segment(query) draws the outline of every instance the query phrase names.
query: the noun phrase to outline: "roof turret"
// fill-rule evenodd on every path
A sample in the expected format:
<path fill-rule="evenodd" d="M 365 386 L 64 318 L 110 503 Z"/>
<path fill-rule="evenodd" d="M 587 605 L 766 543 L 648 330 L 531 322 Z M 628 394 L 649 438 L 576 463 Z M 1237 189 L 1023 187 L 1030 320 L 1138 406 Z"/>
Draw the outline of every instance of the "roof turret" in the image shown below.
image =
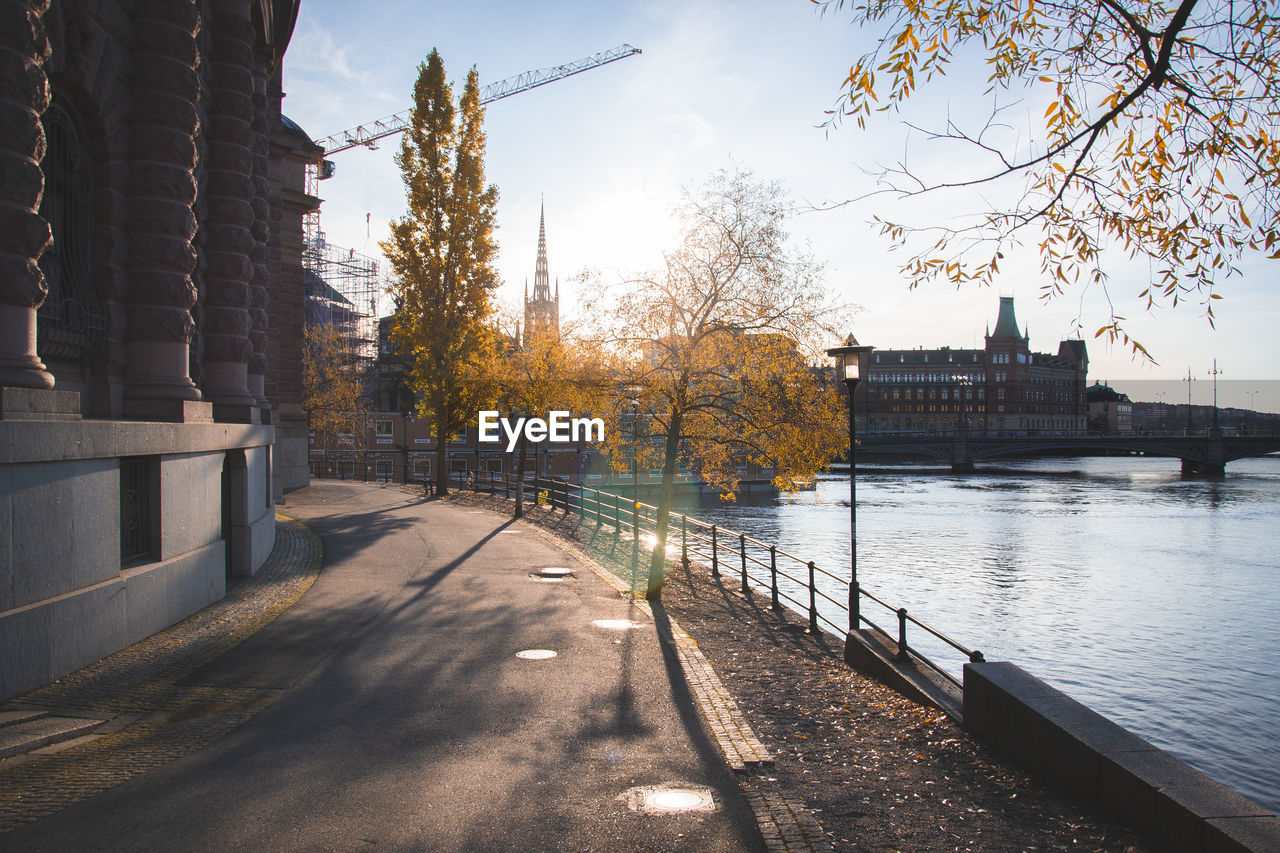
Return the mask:
<path fill-rule="evenodd" d="M 1014 297 L 1000 297 L 999 312 L 994 332 L 988 334 L 988 338 L 992 340 L 1012 340 L 1026 342 L 1027 336 L 1019 332 L 1014 311 Z"/>

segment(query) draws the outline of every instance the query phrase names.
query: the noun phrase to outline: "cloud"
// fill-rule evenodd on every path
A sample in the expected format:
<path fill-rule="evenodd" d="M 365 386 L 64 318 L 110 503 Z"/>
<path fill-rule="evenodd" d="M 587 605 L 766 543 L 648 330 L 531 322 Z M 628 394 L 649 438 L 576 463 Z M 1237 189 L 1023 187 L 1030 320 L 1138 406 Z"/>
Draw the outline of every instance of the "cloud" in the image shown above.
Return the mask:
<path fill-rule="evenodd" d="M 336 77 L 344 81 L 355 83 L 370 83 L 370 76 L 365 72 L 358 72 L 351 65 L 348 58 L 348 48 L 339 46 L 330 32 L 315 24 L 311 24 L 302 32 L 295 34 L 291 42 L 288 54 L 290 70 L 305 75 L 312 74 L 328 78 Z"/>

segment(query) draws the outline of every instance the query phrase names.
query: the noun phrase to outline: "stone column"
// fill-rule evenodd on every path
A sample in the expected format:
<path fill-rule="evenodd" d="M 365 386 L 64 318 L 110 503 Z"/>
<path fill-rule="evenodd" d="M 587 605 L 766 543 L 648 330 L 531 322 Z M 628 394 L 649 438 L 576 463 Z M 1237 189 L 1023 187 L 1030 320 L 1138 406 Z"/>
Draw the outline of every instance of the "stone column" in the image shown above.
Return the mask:
<path fill-rule="evenodd" d="M 49 0 L 0 0 L 0 119 L 0 385 L 51 390 L 55 381 L 37 355 L 36 312 L 48 290 L 37 262 L 51 239 L 49 225 L 38 213 L 44 180 L 40 165 L 46 145 L 40 116 L 49 104 L 49 88 L 43 65 L 50 53 L 42 18 Z"/>
<path fill-rule="evenodd" d="M 250 312 L 254 249 L 253 115 L 255 30 L 250 19 L 250 0 L 210 0 L 213 50 L 210 105 L 207 242 L 203 377 L 205 397 L 213 402 L 217 419 L 249 421 L 258 398 L 248 388 L 252 320 Z"/>
<path fill-rule="evenodd" d="M 253 234 L 255 242 L 253 256 L 253 276 L 251 284 L 250 314 L 252 323 L 250 338 L 252 349 L 249 365 L 249 390 L 255 395 L 259 409 L 265 414 L 271 407 L 265 392 L 265 377 L 267 369 L 269 279 L 269 246 L 271 235 L 271 198 L 269 152 L 269 108 L 267 90 L 270 55 L 268 51 L 266 56 L 258 55 L 254 70 L 253 125 L 253 176 L 254 194 L 252 204 L 254 216 Z"/>
<path fill-rule="evenodd" d="M 193 327 L 191 311 L 197 295 L 191 276 L 196 260 L 193 248 L 196 146 L 195 138 L 199 125 L 196 106 L 199 96 L 197 33 L 201 22 L 195 0 L 139 0 L 135 6 L 129 213 L 127 364 L 124 394 L 126 417 L 163 420 L 184 420 L 193 416 L 183 402 L 200 400 L 200 393 L 189 377 L 189 348 Z"/>

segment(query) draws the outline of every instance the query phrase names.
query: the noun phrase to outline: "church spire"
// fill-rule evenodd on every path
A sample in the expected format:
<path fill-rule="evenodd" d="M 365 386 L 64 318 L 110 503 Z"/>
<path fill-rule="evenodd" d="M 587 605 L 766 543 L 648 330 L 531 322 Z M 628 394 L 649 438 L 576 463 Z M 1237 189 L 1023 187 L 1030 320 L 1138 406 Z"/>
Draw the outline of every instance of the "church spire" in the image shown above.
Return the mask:
<path fill-rule="evenodd" d="M 524 311 L 525 317 L 525 334 L 532 340 L 546 331 L 558 335 L 558 308 L 559 290 L 557 277 L 554 298 L 551 291 L 546 248 L 545 225 L 545 203 L 540 205 L 540 216 L 537 254 L 532 297 L 529 296 L 527 279 Z"/>
<path fill-rule="evenodd" d="M 546 247 L 545 226 L 545 206 L 543 202 L 540 206 L 540 222 L 534 282 L 533 298 L 535 302 L 551 301 L 550 285 Z"/>

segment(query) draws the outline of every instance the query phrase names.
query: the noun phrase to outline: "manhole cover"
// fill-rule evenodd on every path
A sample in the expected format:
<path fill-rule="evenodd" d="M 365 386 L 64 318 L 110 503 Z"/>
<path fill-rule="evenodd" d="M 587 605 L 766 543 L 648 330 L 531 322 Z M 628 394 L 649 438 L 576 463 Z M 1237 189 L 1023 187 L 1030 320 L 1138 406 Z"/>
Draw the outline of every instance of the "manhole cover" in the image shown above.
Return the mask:
<path fill-rule="evenodd" d="M 545 567 L 537 571 L 536 574 L 543 577 L 547 577 L 566 578 L 574 575 L 574 570 L 566 567 Z"/>
<path fill-rule="evenodd" d="M 664 785 L 644 786 L 630 789 L 617 798 L 624 801 L 631 810 L 651 814 L 667 814 L 689 812 L 707 812 L 714 811 L 718 808 L 712 790 L 704 786 L 669 783 Z"/>
<path fill-rule="evenodd" d="M 628 630 L 643 627 L 639 624 L 625 619 L 596 619 L 591 623 L 596 627 L 611 630 Z"/>
<path fill-rule="evenodd" d="M 557 656 L 557 652 L 546 649 L 530 649 L 517 652 L 515 657 L 526 660 L 543 660 L 553 658 Z"/>

